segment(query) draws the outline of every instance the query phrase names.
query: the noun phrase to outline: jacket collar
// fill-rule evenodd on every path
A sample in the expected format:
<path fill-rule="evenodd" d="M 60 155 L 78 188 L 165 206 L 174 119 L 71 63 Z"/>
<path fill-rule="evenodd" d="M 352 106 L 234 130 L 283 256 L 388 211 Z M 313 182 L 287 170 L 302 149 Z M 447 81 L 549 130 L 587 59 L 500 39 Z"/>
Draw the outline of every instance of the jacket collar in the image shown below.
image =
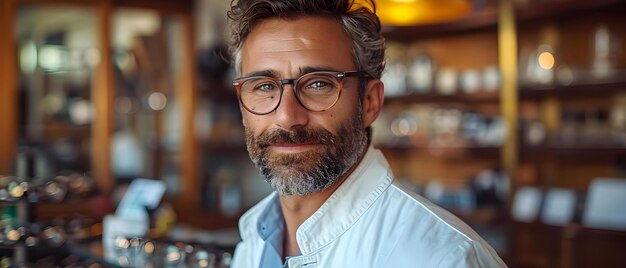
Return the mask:
<path fill-rule="evenodd" d="M 392 182 L 393 175 L 390 172 L 389 165 L 380 151 L 370 146 L 362 160 L 349 176 L 314 214 L 305 221 L 298 229 L 296 233 L 296 238 L 302 254 L 306 255 L 316 251 L 325 246 L 337 238 L 353 225 L 367 210 Z"/>

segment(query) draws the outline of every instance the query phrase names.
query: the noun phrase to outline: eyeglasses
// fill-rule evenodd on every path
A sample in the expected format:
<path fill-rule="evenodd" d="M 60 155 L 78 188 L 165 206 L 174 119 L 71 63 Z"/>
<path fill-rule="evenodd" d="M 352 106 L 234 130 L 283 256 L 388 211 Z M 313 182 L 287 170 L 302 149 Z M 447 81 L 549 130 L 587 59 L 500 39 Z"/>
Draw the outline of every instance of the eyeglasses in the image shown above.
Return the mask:
<path fill-rule="evenodd" d="M 280 104 L 285 84 L 292 84 L 294 93 L 299 103 L 308 110 L 318 112 L 324 111 L 333 107 L 337 102 L 341 94 L 343 86 L 343 79 L 347 77 L 368 77 L 365 73 L 358 71 L 332 72 L 331 71 L 318 71 L 305 74 L 296 79 L 286 79 L 278 80 L 274 78 L 265 76 L 253 76 L 236 79 L 232 82 L 235 88 L 240 102 L 245 109 L 251 113 L 258 115 L 265 115 L 270 113 L 277 109 Z"/>

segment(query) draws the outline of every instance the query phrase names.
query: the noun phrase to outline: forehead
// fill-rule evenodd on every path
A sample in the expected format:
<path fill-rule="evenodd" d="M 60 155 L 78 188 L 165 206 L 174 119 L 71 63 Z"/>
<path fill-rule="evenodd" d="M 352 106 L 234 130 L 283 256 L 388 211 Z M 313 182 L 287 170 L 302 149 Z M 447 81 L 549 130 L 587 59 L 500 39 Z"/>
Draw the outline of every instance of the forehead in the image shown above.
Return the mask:
<path fill-rule="evenodd" d="M 335 68 L 342 71 L 354 69 L 354 64 L 352 58 L 352 42 L 339 23 L 333 19 L 318 17 L 305 17 L 296 19 L 270 19 L 262 21 L 253 27 L 242 48 L 242 60 L 241 71 L 244 76 L 249 73 L 270 70 L 282 73 L 292 73 L 307 67 L 317 67 L 322 66 Z"/>

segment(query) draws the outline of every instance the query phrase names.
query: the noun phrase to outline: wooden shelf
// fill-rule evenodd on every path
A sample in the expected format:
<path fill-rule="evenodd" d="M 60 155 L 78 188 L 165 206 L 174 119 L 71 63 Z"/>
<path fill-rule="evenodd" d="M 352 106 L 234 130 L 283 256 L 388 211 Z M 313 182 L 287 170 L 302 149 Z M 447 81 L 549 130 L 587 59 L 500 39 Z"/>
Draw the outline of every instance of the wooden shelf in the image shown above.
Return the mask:
<path fill-rule="evenodd" d="M 495 30 L 497 26 L 498 13 L 496 7 L 487 7 L 481 10 L 473 12 L 457 20 L 451 22 L 425 25 L 415 26 L 387 26 L 383 27 L 383 35 L 390 40 L 405 42 L 412 41 L 421 38 L 427 37 L 442 36 L 487 29 L 491 29 Z"/>
<path fill-rule="evenodd" d="M 534 100 L 547 97 L 572 98 L 605 97 L 610 97 L 616 93 L 626 93 L 626 81 L 600 81 L 595 83 L 589 83 L 564 86 L 559 85 L 555 86 L 528 86 L 519 88 L 519 97 L 523 100 Z"/>
<path fill-rule="evenodd" d="M 46 122 L 42 123 L 41 128 L 45 140 L 50 141 L 63 138 L 80 139 L 89 139 L 92 129 L 90 124 L 86 125 L 75 125 L 65 121 L 57 120 L 46 120 Z M 27 128 L 31 126 L 25 126 Z"/>
<path fill-rule="evenodd" d="M 626 245 L 626 232 L 594 229 L 583 227 L 578 223 L 572 223 L 566 226 L 552 226 L 543 224 L 539 222 L 525 223 L 512 221 L 511 228 L 512 233 L 511 244 L 511 250 L 516 253 L 515 262 L 516 266 L 527 267 L 622 267 L 626 264 L 626 257 L 623 253 L 623 249 Z"/>
<path fill-rule="evenodd" d="M 465 103 L 463 104 L 472 103 L 498 103 L 500 99 L 499 92 L 490 92 L 481 91 L 474 93 L 458 93 L 451 95 L 443 95 L 435 93 L 415 93 L 397 96 L 385 96 L 385 102 L 417 103 Z"/>
<path fill-rule="evenodd" d="M 467 32 L 483 30 L 495 30 L 498 22 L 498 13 L 497 8 L 489 6 L 456 20 L 444 23 L 414 26 L 387 26 L 383 27 L 383 34 L 390 40 L 402 42 L 409 42 L 420 38 L 441 36 L 445 36 Z M 517 22 L 526 22 L 539 21 L 547 19 L 556 19 L 580 16 L 581 14 L 603 10 L 619 10 L 626 7 L 626 2 L 619 0 L 569 0 L 565 1 L 540 2 L 536 1 L 532 2 L 529 7 L 520 7 L 516 8 L 515 14 Z"/>
<path fill-rule="evenodd" d="M 626 146 L 612 145 L 580 145 L 574 146 L 552 145 L 545 145 L 543 146 L 521 146 L 520 151 L 521 159 L 534 160 L 540 160 L 548 158 L 553 158 L 594 162 L 604 162 L 621 158 L 626 158 Z"/>
<path fill-rule="evenodd" d="M 69 198 L 60 203 L 49 203 L 43 202 L 32 205 L 32 214 L 36 220 L 52 220 L 56 218 L 61 218 L 66 217 L 71 218 L 79 216 L 87 217 L 99 222 L 107 215 L 115 212 L 115 205 L 109 194 L 93 194 L 92 196 Z"/>
<path fill-rule="evenodd" d="M 376 144 L 375 147 L 383 151 L 402 153 L 416 152 L 421 153 L 428 153 L 434 156 L 438 156 L 443 158 L 456 159 L 473 158 L 477 157 L 484 158 L 496 158 L 500 156 L 500 147 L 494 146 L 435 146 L 419 145 L 397 144 Z"/>
<path fill-rule="evenodd" d="M 605 10 L 614 10 L 626 7 L 626 2 L 619 0 L 590 0 L 544 1 L 542 2 L 535 0 L 530 3 L 529 7 L 518 7 L 515 12 L 516 20 L 520 22 L 525 22 L 538 21 L 547 19 L 551 20 L 572 17 L 576 17 L 598 11 Z"/>

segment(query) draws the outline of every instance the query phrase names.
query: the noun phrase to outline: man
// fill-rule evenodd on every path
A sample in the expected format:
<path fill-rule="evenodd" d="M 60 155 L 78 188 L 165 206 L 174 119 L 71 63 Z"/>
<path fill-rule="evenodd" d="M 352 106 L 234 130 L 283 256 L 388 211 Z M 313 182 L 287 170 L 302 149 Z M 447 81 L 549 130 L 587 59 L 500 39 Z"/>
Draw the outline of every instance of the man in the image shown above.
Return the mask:
<path fill-rule="evenodd" d="M 380 79 L 384 66 L 384 39 L 381 34 L 379 21 L 373 12 L 374 3 L 355 4 L 348 0 L 240 0 L 233 5 L 229 14 L 233 28 L 231 49 L 238 77 L 233 83 L 239 98 L 246 133 L 247 147 L 252 160 L 276 191 L 247 212 L 241 219 L 239 225 L 242 239 L 234 254 L 233 267 L 501 267 L 505 266 L 494 251 L 476 233 L 455 217 L 402 187 L 394 178 L 381 152 L 371 147 L 370 126 L 382 110 L 384 86 Z"/>

